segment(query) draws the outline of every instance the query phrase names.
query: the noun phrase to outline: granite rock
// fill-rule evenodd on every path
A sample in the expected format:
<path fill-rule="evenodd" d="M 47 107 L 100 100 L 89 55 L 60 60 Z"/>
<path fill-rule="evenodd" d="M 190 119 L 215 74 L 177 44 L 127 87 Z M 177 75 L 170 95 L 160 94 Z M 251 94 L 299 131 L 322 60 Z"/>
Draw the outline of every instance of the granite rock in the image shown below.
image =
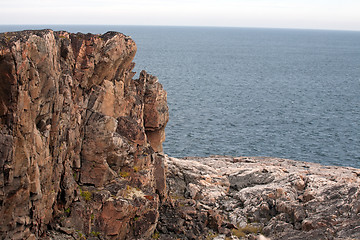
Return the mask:
<path fill-rule="evenodd" d="M 165 127 L 169 117 L 165 91 L 156 77 L 142 71 L 138 79 L 134 79 L 133 61 L 137 47 L 132 39 L 120 33 L 110 32 L 100 35 L 41 30 L 6 33 L 0 33 L 0 239 L 231 239 L 265 240 L 270 239 L 360 239 L 360 170 L 355 168 L 328 166 L 277 158 L 213 156 L 201 158 L 191 157 L 183 159 L 172 158 L 162 154 L 162 143 L 165 139 Z"/>
<path fill-rule="evenodd" d="M 234 239 L 263 239 L 267 237 L 271 239 L 360 239 L 360 170 L 348 167 L 324 166 L 315 163 L 301 162 L 278 158 L 213 156 L 204 158 L 189 157 L 184 159 L 167 157 L 168 170 L 167 175 L 168 187 L 172 202 L 162 209 L 158 226 L 158 230 L 163 239 L 181 237 L 188 239 L 225 239 L 226 237 Z"/>
<path fill-rule="evenodd" d="M 150 236 L 154 230 L 158 221 L 160 200 L 166 198 L 165 169 L 164 157 L 161 153 L 164 139 L 164 129 L 168 120 L 168 109 L 166 101 L 166 93 L 156 78 L 142 71 L 138 79 L 134 80 L 133 61 L 137 47 L 131 38 L 117 32 L 109 32 L 102 35 L 84 34 L 74 34 L 62 31 L 40 30 L 5 33 L 0 33 L 0 228 L 0 239 L 25 239 L 50 238 L 60 233 L 70 235 L 74 238 L 95 237 L 110 239 L 131 239 Z"/>

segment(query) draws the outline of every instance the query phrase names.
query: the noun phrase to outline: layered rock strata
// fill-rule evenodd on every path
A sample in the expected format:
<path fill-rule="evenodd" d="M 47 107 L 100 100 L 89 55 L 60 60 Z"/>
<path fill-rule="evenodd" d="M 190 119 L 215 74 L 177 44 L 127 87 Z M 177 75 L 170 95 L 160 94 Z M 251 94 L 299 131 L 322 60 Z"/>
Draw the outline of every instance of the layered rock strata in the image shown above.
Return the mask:
<path fill-rule="evenodd" d="M 27 239 L 46 238 L 51 230 L 65 233 L 75 238 L 92 237 L 107 239 L 133 239 L 150 237 L 158 222 L 160 201 L 166 199 L 165 167 L 164 158 L 161 153 L 165 126 L 168 120 L 168 109 L 166 101 L 166 93 L 157 79 L 144 71 L 140 73 L 139 79 L 133 80 L 133 60 L 136 50 L 136 45 L 132 39 L 120 33 L 110 32 L 102 35 L 82 34 L 73 34 L 62 31 L 40 30 L 42 31 L 26 31 L 0 34 L 0 223 L 0 239 Z"/>
<path fill-rule="evenodd" d="M 193 239 L 265 239 L 264 235 L 270 239 L 287 240 L 360 239 L 360 170 L 348 167 L 323 166 L 318 164 L 275 158 L 247 157 L 230 157 L 215 156 L 204 158 L 189 158 L 183 159 L 167 158 L 168 168 L 167 177 L 168 185 L 172 201 L 163 205 L 160 220 L 157 228 L 160 236 L 164 239 L 172 238 Z"/>

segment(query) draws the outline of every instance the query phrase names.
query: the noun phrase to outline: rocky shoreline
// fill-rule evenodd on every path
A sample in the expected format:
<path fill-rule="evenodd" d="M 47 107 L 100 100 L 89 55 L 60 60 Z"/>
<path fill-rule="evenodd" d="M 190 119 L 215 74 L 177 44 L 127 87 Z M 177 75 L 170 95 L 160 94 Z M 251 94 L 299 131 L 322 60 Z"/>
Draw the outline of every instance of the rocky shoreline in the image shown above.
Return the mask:
<path fill-rule="evenodd" d="M 179 159 L 168 157 L 167 161 L 168 167 L 167 180 L 172 202 L 161 214 L 158 229 L 160 233 L 171 236 L 180 235 L 188 239 L 261 239 L 260 233 L 271 239 L 360 239 L 360 170 L 348 167 L 324 166 L 316 163 L 302 162 L 285 159 L 261 157 L 235 157 L 214 156 L 203 158 L 191 158 Z M 211 230 L 207 236 L 198 237 L 200 233 L 206 228 Z"/>
<path fill-rule="evenodd" d="M 218 156 L 180 159 L 169 157 L 162 152 L 162 143 L 165 139 L 165 128 L 169 117 L 166 92 L 156 77 L 142 71 L 138 79 L 134 79 L 133 62 L 137 47 L 131 38 L 120 33 L 110 32 L 103 34 L 76 34 L 63 31 L 41 30 L 0 34 L 0 239 L 164 239 L 312 239 L 360 239 L 360 169 L 328 166 L 276 158 Z"/>

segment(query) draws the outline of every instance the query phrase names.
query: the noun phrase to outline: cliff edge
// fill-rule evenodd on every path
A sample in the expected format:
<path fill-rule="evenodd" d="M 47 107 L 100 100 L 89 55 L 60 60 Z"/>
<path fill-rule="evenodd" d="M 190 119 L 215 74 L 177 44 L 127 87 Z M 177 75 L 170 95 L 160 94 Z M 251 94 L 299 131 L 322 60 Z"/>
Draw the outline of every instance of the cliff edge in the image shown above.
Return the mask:
<path fill-rule="evenodd" d="M 169 118 L 166 93 L 156 77 L 142 71 L 138 79 L 134 79 L 133 62 L 137 47 L 132 39 L 120 33 L 111 32 L 101 35 L 70 33 L 62 31 L 42 30 L 38 31 L 26 31 L 0 34 L 0 239 L 161 239 L 212 239 L 217 240 L 242 239 L 257 240 L 266 239 L 287 240 L 360 239 L 360 170 L 355 168 L 335 167 L 276 158 L 215 156 L 203 158 L 191 158 L 179 159 L 168 157 L 162 153 L 162 143 L 165 138 L 165 127 Z"/>
<path fill-rule="evenodd" d="M 166 93 L 156 78 L 142 71 L 139 78 L 134 80 L 133 61 L 136 51 L 136 45 L 132 39 L 120 33 L 110 32 L 102 35 L 82 34 L 73 34 L 62 31 L 42 30 L 5 33 L 0 33 L 0 235 L 1 239 L 34 239 L 48 236 L 47 231 L 63 232 L 76 238 L 88 237 L 99 237 L 107 239 L 115 239 L 149 237 L 155 229 L 159 215 L 159 203 L 166 198 L 165 170 L 164 157 L 161 153 L 164 139 L 164 129 L 168 120 L 168 109 L 166 101 Z"/>

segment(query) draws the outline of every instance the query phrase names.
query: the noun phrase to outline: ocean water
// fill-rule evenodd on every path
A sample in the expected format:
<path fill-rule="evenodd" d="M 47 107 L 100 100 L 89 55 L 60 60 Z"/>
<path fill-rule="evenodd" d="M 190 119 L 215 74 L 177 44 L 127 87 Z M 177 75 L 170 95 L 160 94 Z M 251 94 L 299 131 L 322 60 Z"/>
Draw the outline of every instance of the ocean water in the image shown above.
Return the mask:
<path fill-rule="evenodd" d="M 51 28 L 55 30 L 67 30 L 73 32 L 82 32 L 103 33 L 109 30 L 119 31 L 131 36 L 137 44 L 138 48 L 135 71 L 139 72 L 143 69 L 154 75 L 158 76 L 168 93 L 168 102 L 170 110 L 170 120 L 166 129 L 165 153 L 175 157 L 215 155 L 250 156 L 266 156 L 287 158 L 331 165 L 350 166 L 360 168 L 360 32 L 308 30 L 186 27 L 105 26 L 0 26 L 0 32 L 27 29 Z"/>

